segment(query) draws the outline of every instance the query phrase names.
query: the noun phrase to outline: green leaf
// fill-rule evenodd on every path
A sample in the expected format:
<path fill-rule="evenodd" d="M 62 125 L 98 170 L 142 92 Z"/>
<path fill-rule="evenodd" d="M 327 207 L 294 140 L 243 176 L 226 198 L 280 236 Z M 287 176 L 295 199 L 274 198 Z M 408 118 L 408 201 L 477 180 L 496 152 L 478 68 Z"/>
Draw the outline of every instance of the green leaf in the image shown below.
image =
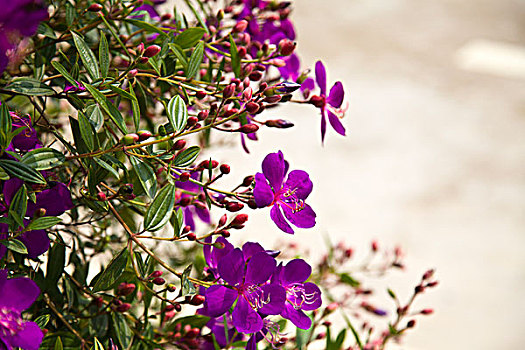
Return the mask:
<path fill-rule="evenodd" d="M 95 336 L 94 341 L 94 346 L 91 348 L 94 350 L 105 350 L 103 346 L 97 338 Z"/>
<path fill-rule="evenodd" d="M 0 244 L 4 245 L 8 249 L 21 254 L 27 254 L 28 252 L 26 247 L 22 242 L 17 239 L 6 239 L 8 240 L 2 239 L 4 240 L 0 240 Z"/>
<path fill-rule="evenodd" d="M 99 53 L 99 57 L 101 74 L 102 78 L 107 78 L 108 74 L 110 63 L 109 49 L 107 40 L 105 34 L 101 32 L 100 34 Z"/>
<path fill-rule="evenodd" d="M 182 274 L 181 279 L 181 296 L 192 295 L 196 294 L 196 290 L 194 285 L 190 282 L 189 277 L 191 273 L 192 267 L 191 263 L 190 265 L 186 267 Z"/>
<path fill-rule="evenodd" d="M 201 41 L 195 48 L 190 58 L 190 59 L 187 70 L 187 74 L 186 74 L 188 79 L 193 79 L 198 71 L 203 60 L 204 52 L 204 45 Z"/>
<path fill-rule="evenodd" d="M 137 130 L 138 132 L 140 121 L 140 107 L 138 101 L 138 100 L 134 91 L 132 84 L 129 85 L 130 93 L 133 97 L 135 98 L 131 100 L 132 107 L 133 119 L 136 132 Z"/>
<path fill-rule="evenodd" d="M 50 320 L 50 316 L 49 314 L 45 314 L 45 315 L 38 316 L 34 321 L 41 329 L 45 328 L 45 327 L 48 323 Z"/>
<path fill-rule="evenodd" d="M 188 148 L 179 153 L 176 157 L 173 162 L 173 166 L 178 167 L 184 167 L 190 165 L 194 162 L 198 155 L 200 151 L 200 147 L 196 146 L 192 146 Z"/>
<path fill-rule="evenodd" d="M 18 191 L 17 191 L 12 200 L 9 209 L 9 213 L 10 217 L 13 213 L 15 213 L 14 217 L 17 222 L 19 226 L 24 226 L 23 219 L 26 215 L 28 197 L 27 194 L 26 186 L 22 185 Z"/>
<path fill-rule="evenodd" d="M 48 255 L 47 268 L 47 272 L 45 281 L 45 285 L 47 290 L 51 290 L 57 287 L 58 282 L 62 275 L 64 269 L 65 263 L 65 245 L 61 239 L 57 239 L 49 251 Z"/>
<path fill-rule="evenodd" d="M 119 313 L 111 313 L 112 317 L 113 325 L 115 332 L 115 334 L 122 349 L 128 349 L 131 344 L 133 338 L 133 334 L 126 320 L 125 316 Z"/>
<path fill-rule="evenodd" d="M 56 94 L 55 90 L 39 81 L 31 78 L 21 77 L 23 78 L 16 78 L 8 85 L 3 89 L 10 91 L 16 92 L 23 95 L 34 96 L 50 96 Z"/>
<path fill-rule="evenodd" d="M 11 140 L 9 136 L 11 133 L 12 125 L 12 121 L 7 104 L 3 102 L 0 108 L 0 147 L 5 150 L 9 144 Z"/>
<path fill-rule="evenodd" d="M 349 285 L 353 287 L 358 287 L 360 286 L 360 282 L 352 277 L 347 273 L 341 273 L 340 275 L 339 273 L 340 280 L 341 282 Z"/>
<path fill-rule="evenodd" d="M 84 85 L 96 101 L 109 116 L 115 124 L 120 130 L 124 134 L 128 133 L 126 125 L 124 120 L 121 114 L 115 106 L 107 101 L 106 97 L 102 93 L 92 86 L 90 84 L 84 83 Z"/>
<path fill-rule="evenodd" d="M 230 45 L 231 65 L 236 77 L 240 77 L 241 68 L 240 65 L 240 60 L 237 47 L 233 38 L 230 33 L 229 39 L 230 43 Z"/>
<path fill-rule="evenodd" d="M 100 108 L 98 104 L 92 104 L 86 108 L 86 114 L 88 117 L 90 121 L 94 126 L 96 131 L 100 131 L 104 123 L 104 117 Z"/>
<path fill-rule="evenodd" d="M 78 117 L 80 132 L 81 136 L 89 150 L 89 151 L 93 151 L 95 146 L 95 137 L 93 129 L 91 124 L 87 117 L 80 111 L 78 111 Z"/>
<path fill-rule="evenodd" d="M 41 22 L 38 27 L 37 32 L 37 34 L 41 34 L 49 38 L 53 39 L 57 39 L 57 37 L 53 30 L 47 23 L 43 22 Z"/>
<path fill-rule="evenodd" d="M 296 344 L 298 349 L 303 349 L 307 342 L 310 337 L 311 332 L 312 334 L 314 322 L 313 321 L 311 327 L 307 330 L 299 329 L 301 328 L 296 327 Z M 311 320 L 312 318 L 311 314 L 307 316 L 310 317 Z"/>
<path fill-rule="evenodd" d="M 93 52 L 80 35 L 72 31 L 71 33 L 73 37 L 74 43 L 78 51 L 83 64 L 91 78 L 95 80 L 99 79 L 100 77 L 97 60 Z"/>
<path fill-rule="evenodd" d="M 57 337 L 54 348 L 54 350 L 63 350 L 63 345 L 60 337 Z"/>
<path fill-rule="evenodd" d="M 177 96 L 173 97 L 168 104 L 167 112 L 168 118 L 173 128 L 174 132 L 178 132 L 184 129 L 186 125 L 188 117 L 187 107 L 184 101 L 181 97 L 177 95 Z"/>
<path fill-rule="evenodd" d="M 118 94 L 132 101 L 137 101 L 135 96 L 122 89 L 118 87 L 113 85 L 109 85 L 108 87 L 113 91 Z"/>
<path fill-rule="evenodd" d="M 175 37 L 174 43 L 180 46 L 182 49 L 187 49 L 196 45 L 202 38 L 206 32 L 205 28 L 196 27 L 192 27 L 194 28 L 189 28 L 184 31 Z"/>
<path fill-rule="evenodd" d="M 137 176 L 141 185 L 145 192 L 150 198 L 154 198 L 157 190 L 157 182 L 155 173 L 153 169 L 147 164 L 138 160 L 134 157 L 130 157 L 130 159 L 133 169 Z"/>
<path fill-rule="evenodd" d="M 392 299 L 396 300 L 397 298 L 394 292 L 389 288 L 388 287 L 387 292 Z"/>
<path fill-rule="evenodd" d="M 205 21 L 202 17 L 201 15 L 195 8 L 191 2 L 191 0 L 185 0 L 185 2 L 191 10 L 199 23 L 204 29 L 208 35 L 210 33 L 207 26 Z"/>
<path fill-rule="evenodd" d="M 93 158 L 93 159 L 97 164 L 111 173 L 117 179 L 119 179 L 119 175 L 117 170 L 116 170 L 109 164 L 100 158 Z"/>
<path fill-rule="evenodd" d="M 46 184 L 46 181 L 40 173 L 29 166 L 23 163 L 7 159 L 0 159 L 0 166 L 12 177 L 16 177 L 28 182 L 40 184 Z"/>
<path fill-rule="evenodd" d="M 176 189 L 174 185 L 169 183 L 158 192 L 153 201 L 150 205 L 148 209 L 144 218 L 144 229 L 150 231 L 154 231 L 159 229 L 163 227 L 169 219 L 175 203 Z"/>
<path fill-rule="evenodd" d="M 66 158 L 63 153 L 53 149 L 49 148 L 40 148 L 31 150 L 22 157 L 21 162 L 36 170 L 47 170 L 61 165 L 65 162 Z"/>
<path fill-rule="evenodd" d="M 66 69 L 60 62 L 56 61 L 52 61 L 51 63 L 54 68 L 68 81 L 74 86 L 77 86 L 78 88 L 78 82 L 73 79 L 73 78 Z"/>
<path fill-rule="evenodd" d="M 186 55 L 183 50 L 180 46 L 176 44 L 171 43 L 168 45 L 171 51 L 172 51 L 183 66 L 185 69 L 188 65 L 188 63 Z"/>
<path fill-rule="evenodd" d="M 30 223 L 27 227 L 26 229 L 29 230 L 42 230 L 50 228 L 63 221 L 62 220 L 62 219 L 58 217 L 50 216 L 45 216 L 36 219 L 31 222 Z"/>
<path fill-rule="evenodd" d="M 144 29 L 148 32 L 152 33 L 156 33 L 160 34 L 164 38 L 168 37 L 168 34 L 166 33 L 161 29 L 149 23 L 135 19 L 130 19 L 128 18 L 123 21 L 128 22 L 142 29 Z"/>
<path fill-rule="evenodd" d="M 98 277 L 93 287 L 93 291 L 94 293 L 105 290 L 110 289 L 113 284 L 117 281 L 124 271 L 127 264 L 128 255 L 127 254 L 127 248 L 125 248 L 120 252 L 112 259 L 108 265 Z"/>

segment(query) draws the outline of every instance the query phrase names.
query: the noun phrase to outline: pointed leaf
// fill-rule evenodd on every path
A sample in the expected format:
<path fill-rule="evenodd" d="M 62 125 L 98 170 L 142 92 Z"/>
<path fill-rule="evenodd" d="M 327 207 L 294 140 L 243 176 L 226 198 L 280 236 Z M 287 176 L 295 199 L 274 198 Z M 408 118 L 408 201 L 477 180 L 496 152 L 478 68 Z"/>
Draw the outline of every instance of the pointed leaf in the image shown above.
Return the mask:
<path fill-rule="evenodd" d="M 22 242 L 17 239 L 9 239 L 7 240 L 3 239 L 5 240 L 0 240 L 0 244 L 1 244 L 8 248 L 8 249 L 21 254 L 27 254 L 28 252 L 26 247 Z"/>
<path fill-rule="evenodd" d="M 179 95 L 172 98 L 168 104 L 167 112 L 168 118 L 173 128 L 174 132 L 178 132 L 184 129 L 186 125 L 188 117 L 187 107 L 183 99 Z"/>
<path fill-rule="evenodd" d="M 196 290 L 194 284 L 189 281 L 189 277 L 191 273 L 192 267 L 191 263 L 189 266 L 185 268 L 181 277 L 181 296 L 192 295 L 196 294 Z"/>
<path fill-rule="evenodd" d="M 120 130 L 124 134 L 128 133 L 126 125 L 124 120 L 120 112 L 112 103 L 108 102 L 106 98 L 102 93 L 92 86 L 86 83 L 83 84 L 96 101 L 109 116 L 115 124 Z"/>
<path fill-rule="evenodd" d="M 31 78 L 22 77 L 14 79 L 10 84 L 4 87 L 5 90 L 12 91 L 16 92 L 23 95 L 34 96 L 51 96 L 56 94 L 55 90 L 39 81 Z"/>
<path fill-rule="evenodd" d="M 65 162 L 66 158 L 63 153 L 53 149 L 49 148 L 40 148 L 31 150 L 22 157 L 21 162 L 27 165 L 36 170 L 47 170 L 61 165 Z"/>
<path fill-rule="evenodd" d="M 154 198 L 157 190 L 157 182 L 156 178 L 155 173 L 151 167 L 147 164 L 136 159 L 135 157 L 131 157 L 130 159 L 133 169 L 137 176 L 142 187 L 145 192 L 150 198 Z"/>
<path fill-rule="evenodd" d="M 192 27 L 194 28 L 189 28 L 185 30 L 177 36 L 175 38 L 174 43 L 178 45 L 183 49 L 186 49 L 195 46 L 204 35 L 206 33 L 205 29 L 198 27 Z"/>
<path fill-rule="evenodd" d="M 74 86 L 78 86 L 78 84 L 69 73 L 66 69 L 60 62 L 56 61 L 52 61 L 51 63 L 54 68 L 70 83 Z"/>
<path fill-rule="evenodd" d="M 125 248 L 117 254 L 118 255 L 113 258 L 108 265 L 98 277 L 93 287 L 93 292 L 97 292 L 109 289 L 118 279 L 121 276 L 125 269 L 127 262 L 128 255 L 127 254 L 127 248 Z"/>
<path fill-rule="evenodd" d="M 34 220 L 28 225 L 26 229 L 29 230 L 41 230 L 50 228 L 63 221 L 62 220 L 62 219 L 58 217 L 50 216 L 43 216 L 45 217 L 40 217 Z"/>
<path fill-rule="evenodd" d="M 37 171 L 33 169 L 27 165 L 23 163 L 7 159 L 0 159 L 0 166 L 12 177 L 16 177 L 28 182 L 40 184 L 46 184 L 46 182 L 42 175 Z"/>
<path fill-rule="evenodd" d="M 105 35 L 101 32 L 100 35 L 99 53 L 99 57 L 101 73 L 102 78 L 106 78 L 108 75 L 109 67 L 110 63 L 109 50 L 108 43 Z"/>
<path fill-rule="evenodd" d="M 81 36 L 74 32 L 71 32 L 74 42 L 76 48 L 79 53 L 80 57 L 85 68 L 88 73 L 93 80 L 96 80 L 100 78 L 100 74 L 99 72 L 97 59 L 92 51 Z"/>
<path fill-rule="evenodd" d="M 163 227 L 168 221 L 171 215 L 175 202 L 176 191 L 176 187 L 172 184 L 168 184 L 158 192 L 153 201 L 150 205 L 146 214 L 144 218 L 144 229 L 150 231 L 154 231 L 159 229 Z"/>
<path fill-rule="evenodd" d="M 195 48 L 190 58 L 190 59 L 187 70 L 187 74 L 186 74 L 188 79 L 193 79 L 197 73 L 203 60 L 204 52 L 204 45 L 201 41 Z"/>
<path fill-rule="evenodd" d="M 234 72 L 236 77 L 240 77 L 240 59 L 238 54 L 238 50 L 234 40 L 232 36 L 231 35 L 229 36 L 230 46 L 231 64 L 233 72 Z"/>
<path fill-rule="evenodd" d="M 80 131 L 82 138 L 84 141 L 90 152 L 94 150 L 95 142 L 95 137 L 92 126 L 87 117 L 80 111 L 78 111 L 78 118 Z"/>
<path fill-rule="evenodd" d="M 196 146 L 192 146 L 188 148 L 179 153 L 176 157 L 173 162 L 173 166 L 178 167 L 184 167 L 190 165 L 194 162 L 198 155 L 200 151 L 200 147 Z"/>

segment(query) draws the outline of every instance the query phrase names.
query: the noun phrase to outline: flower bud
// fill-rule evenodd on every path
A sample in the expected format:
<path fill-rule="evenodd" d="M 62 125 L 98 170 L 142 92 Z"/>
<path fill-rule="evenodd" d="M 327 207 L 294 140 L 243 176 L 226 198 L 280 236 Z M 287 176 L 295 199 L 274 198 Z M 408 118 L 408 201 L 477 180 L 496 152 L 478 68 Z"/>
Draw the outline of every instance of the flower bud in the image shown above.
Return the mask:
<path fill-rule="evenodd" d="M 248 101 L 252 99 L 253 91 L 251 87 L 247 87 L 243 92 L 243 99 L 246 101 Z"/>
<path fill-rule="evenodd" d="M 425 309 L 424 309 L 419 312 L 424 315 L 429 315 L 433 313 L 434 311 L 433 309 L 429 308 Z"/>
<path fill-rule="evenodd" d="M 149 276 L 149 278 L 155 278 L 159 277 L 163 274 L 162 271 L 156 270 L 152 272 Z"/>
<path fill-rule="evenodd" d="M 225 164 L 221 164 L 220 168 L 220 172 L 223 174 L 229 174 L 231 170 L 229 165 Z"/>
<path fill-rule="evenodd" d="M 289 128 L 294 126 L 294 124 L 288 121 L 281 119 L 278 119 L 274 120 L 268 120 L 265 122 L 265 126 L 279 128 Z"/>
<path fill-rule="evenodd" d="M 206 97 L 206 92 L 201 90 L 200 90 L 195 93 L 195 97 L 198 99 L 202 99 Z"/>
<path fill-rule="evenodd" d="M 251 81 L 258 81 L 262 78 L 263 74 L 259 71 L 254 71 L 250 73 L 249 76 L 248 76 Z"/>
<path fill-rule="evenodd" d="M 172 17 L 173 16 L 169 13 L 164 13 L 166 14 L 162 14 L 161 17 L 161 21 L 167 21 L 171 19 Z"/>
<path fill-rule="evenodd" d="M 236 212 L 241 210 L 244 206 L 244 204 L 237 202 L 228 202 L 226 205 L 226 210 L 230 211 L 231 212 Z"/>
<path fill-rule="evenodd" d="M 196 239 L 197 238 L 195 233 L 191 232 L 187 234 L 186 237 L 189 241 L 195 241 Z"/>
<path fill-rule="evenodd" d="M 152 137 L 152 133 L 150 131 L 144 130 L 142 130 L 137 132 L 139 138 L 138 141 L 143 141 L 151 137 Z"/>
<path fill-rule="evenodd" d="M 136 284 L 121 282 L 117 288 L 117 294 L 122 296 L 126 296 L 132 294 L 136 287 L 135 285 Z"/>
<path fill-rule="evenodd" d="M 191 226 L 187 225 L 183 228 L 182 233 L 183 234 L 188 234 L 186 233 L 190 232 L 191 228 Z"/>
<path fill-rule="evenodd" d="M 276 86 L 278 92 L 283 93 L 289 94 L 297 90 L 301 87 L 301 85 L 294 82 L 285 81 L 277 85 Z"/>
<path fill-rule="evenodd" d="M 103 8 L 103 6 L 99 4 L 95 3 L 91 5 L 90 5 L 87 10 L 91 12 L 98 12 L 102 10 Z"/>
<path fill-rule="evenodd" d="M 279 42 L 278 47 L 279 45 L 279 51 L 282 56 L 288 56 L 292 54 L 295 49 L 296 45 L 295 43 L 288 39 L 283 39 Z"/>
<path fill-rule="evenodd" d="M 251 185 L 254 179 L 254 176 L 252 175 L 248 176 L 246 176 L 243 180 L 243 181 L 242 185 L 246 187 Z"/>
<path fill-rule="evenodd" d="M 417 294 L 424 292 L 425 288 L 425 287 L 421 285 L 417 285 L 419 286 L 416 286 L 414 291 L 416 295 Z"/>
<path fill-rule="evenodd" d="M 197 117 L 199 120 L 200 121 L 204 120 L 208 117 L 209 113 L 206 109 L 205 111 L 202 111 L 198 113 Z"/>
<path fill-rule="evenodd" d="M 198 306 L 203 304 L 205 300 L 205 296 L 203 295 L 195 295 L 191 298 L 190 303 L 191 305 Z"/>
<path fill-rule="evenodd" d="M 230 237 L 230 232 L 227 230 L 223 230 L 219 231 L 219 233 L 222 237 L 226 238 Z M 243 226 L 242 224 L 241 226 Z"/>
<path fill-rule="evenodd" d="M 46 215 L 47 210 L 44 208 L 39 208 L 35 211 L 34 215 L 34 219 L 42 217 Z"/>
<path fill-rule="evenodd" d="M 186 172 L 182 172 L 184 173 L 181 173 L 179 177 L 179 181 L 183 182 L 188 181 L 191 176 L 190 173 Z"/>
<path fill-rule="evenodd" d="M 238 54 L 239 58 L 244 58 L 246 56 L 247 52 L 247 51 L 246 47 L 242 46 L 238 48 Z"/>
<path fill-rule="evenodd" d="M 245 31 L 248 25 L 248 21 L 244 20 L 242 20 L 236 23 L 232 30 L 233 33 L 240 33 Z"/>
<path fill-rule="evenodd" d="M 282 67 L 286 66 L 286 62 L 282 59 L 275 58 L 268 60 L 268 63 L 276 67 Z"/>
<path fill-rule="evenodd" d="M 258 209 L 258 207 L 255 201 L 256 200 L 250 199 L 247 204 L 248 204 L 248 207 L 252 209 Z"/>
<path fill-rule="evenodd" d="M 228 98 L 232 97 L 235 91 L 235 84 L 230 84 L 224 88 L 223 93 L 223 97 L 224 99 L 228 99 Z"/>
<path fill-rule="evenodd" d="M 145 47 L 144 48 L 144 43 L 141 42 L 137 47 L 136 50 L 138 55 L 142 55 L 144 53 Z"/>
<path fill-rule="evenodd" d="M 150 45 L 144 52 L 144 56 L 150 58 L 158 54 L 161 50 L 160 46 L 156 45 Z"/>
<path fill-rule="evenodd" d="M 248 111 L 248 113 L 253 114 L 257 113 L 259 109 L 259 107 L 258 103 L 252 102 L 248 102 L 245 106 L 246 111 Z"/>
<path fill-rule="evenodd" d="M 242 126 L 238 129 L 238 130 L 243 133 L 248 134 L 248 133 L 252 133 L 256 132 L 259 128 L 259 126 L 255 124 L 246 124 Z"/>
<path fill-rule="evenodd" d="M 223 249 L 225 248 L 225 244 L 222 242 L 216 242 L 212 244 L 214 245 L 213 246 L 214 248 Z"/>
<path fill-rule="evenodd" d="M 138 61 L 140 62 L 138 63 L 144 64 L 148 62 L 149 60 L 149 58 L 147 57 L 140 57 Z"/>
<path fill-rule="evenodd" d="M 179 204 L 180 206 L 184 207 L 188 206 L 191 202 L 191 199 L 188 197 L 184 197 L 180 199 Z"/>
<path fill-rule="evenodd" d="M 377 252 L 378 250 L 378 245 L 377 241 L 373 240 L 371 244 L 371 249 L 373 252 Z"/>
<path fill-rule="evenodd" d="M 415 320 L 409 320 L 406 327 L 409 328 L 413 328 L 415 326 L 416 322 Z"/>
<path fill-rule="evenodd" d="M 123 303 L 116 307 L 116 311 L 122 313 L 127 311 L 131 308 L 131 304 L 127 303 Z"/>
<path fill-rule="evenodd" d="M 134 133 L 124 135 L 121 139 L 121 142 L 126 145 L 130 145 L 135 143 L 139 140 L 139 136 L 138 135 Z"/>
<path fill-rule="evenodd" d="M 424 274 L 422 280 L 427 280 L 431 278 L 432 276 L 433 278 L 434 273 L 434 269 L 431 269 L 427 270 Z"/>
<path fill-rule="evenodd" d="M 322 108 L 324 104 L 324 101 L 322 97 L 317 95 L 315 95 L 310 98 L 309 102 L 315 106 L 315 107 Z"/>
<path fill-rule="evenodd" d="M 172 304 L 168 304 L 164 309 L 164 311 L 168 311 L 167 312 L 171 311 L 175 309 L 175 306 Z"/>
<path fill-rule="evenodd" d="M 230 224 L 232 227 L 240 225 L 243 225 L 248 219 L 248 214 L 239 214 L 234 218 Z"/>
<path fill-rule="evenodd" d="M 157 277 L 152 280 L 152 282 L 156 285 L 163 285 L 165 283 L 165 279 L 161 277 Z"/>
<path fill-rule="evenodd" d="M 197 124 L 198 122 L 199 121 L 197 117 L 193 116 L 187 119 L 187 126 L 190 127 L 191 127 Z"/>
<path fill-rule="evenodd" d="M 204 160 L 199 164 L 199 168 L 202 168 L 207 169 L 211 167 L 213 169 L 217 167 L 219 163 L 215 160 Z"/>
<path fill-rule="evenodd" d="M 180 139 L 176 141 L 173 147 L 175 151 L 176 150 L 180 150 L 183 149 L 186 145 L 186 141 L 182 139 Z"/>
<path fill-rule="evenodd" d="M 176 287 L 175 285 L 170 283 L 169 285 L 168 283 L 166 287 L 169 292 L 174 292 L 176 291 Z"/>
<path fill-rule="evenodd" d="M 275 95 L 271 96 L 268 96 L 264 98 L 264 101 L 271 104 L 277 103 L 283 98 L 279 95 Z"/>
<path fill-rule="evenodd" d="M 227 220 L 227 216 L 225 213 L 220 219 L 218 225 L 218 227 L 221 227 L 225 225 Z"/>
<path fill-rule="evenodd" d="M 138 70 L 137 69 L 133 69 L 129 71 L 127 75 L 129 79 L 130 78 L 134 78 L 138 73 Z"/>

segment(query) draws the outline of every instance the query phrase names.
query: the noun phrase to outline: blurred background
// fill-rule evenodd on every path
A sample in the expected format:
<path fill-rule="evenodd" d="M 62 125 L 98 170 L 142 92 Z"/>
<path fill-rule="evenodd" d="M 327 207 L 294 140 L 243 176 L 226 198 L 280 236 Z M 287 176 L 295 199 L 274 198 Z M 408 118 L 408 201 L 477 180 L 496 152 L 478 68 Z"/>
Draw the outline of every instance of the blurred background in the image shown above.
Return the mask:
<path fill-rule="evenodd" d="M 318 214 L 318 225 L 312 230 L 298 230 L 294 236 L 284 236 L 269 219 L 269 210 L 251 211 L 248 228 L 231 237 L 240 240 L 265 239 L 269 247 L 277 249 L 280 244 L 295 242 L 319 257 L 324 251 L 323 234 L 335 242 L 342 240 L 365 254 L 374 238 L 383 246 L 401 245 L 405 252 L 406 272 L 389 274 L 387 282 L 404 301 L 410 296 L 414 286 L 427 268 L 435 267 L 440 286 L 421 297 L 416 306 L 435 308 L 435 315 L 420 318 L 414 331 L 408 334 L 401 348 L 430 350 L 445 349 L 523 349 L 525 342 L 525 256 L 522 252 L 525 242 L 525 0 L 302 0 L 294 3 L 293 21 L 296 25 L 298 50 L 304 68 L 311 67 L 321 58 L 327 67 L 329 87 L 338 79 L 344 83 L 349 108 L 343 123 L 347 129 L 347 137 L 338 136 L 329 126 L 324 146 L 320 142 L 320 115 L 313 106 L 293 106 L 265 113 L 267 119 L 282 118 L 292 120 L 297 126 L 286 130 L 260 130 L 260 142 L 250 142 L 251 155 L 241 155 L 232 166 L 232 179 L 260 170 L 261 159 L 270 151 L 282 150 L 293 168 L 307 170 L 314 182 L 314 190 L 308 201 Z"/>

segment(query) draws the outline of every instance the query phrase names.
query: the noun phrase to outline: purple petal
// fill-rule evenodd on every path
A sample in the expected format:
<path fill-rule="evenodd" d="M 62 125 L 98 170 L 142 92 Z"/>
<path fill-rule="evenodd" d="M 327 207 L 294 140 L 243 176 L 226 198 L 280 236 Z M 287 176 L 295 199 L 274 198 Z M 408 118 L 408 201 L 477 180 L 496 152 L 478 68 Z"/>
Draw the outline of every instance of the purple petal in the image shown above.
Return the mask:
<path fill-rule="evenodd" d="M 305 329 L 305 330 L 310 328 L 312 323 L 311 319 L 303 312 L 300 310 L 296 310 L 290 303 L 286 303 L 285 307 L 281 315 L 283 317 L 289 320 L 297 327 L 301 329 Z"/>
<path fill-rule="evenodd" d="M 287 233 L 291 234 L 295 233 L 291 227 L 285 219 L 282 213 L 281 214 L 280 206 L 279 204 L 275 204 L 272 208 L 270 212 L 271 219 L 273 220 L 278 227 L 278 228 Z"/>
<path fill-rule="evenodd" d="M 344 91 L 342 83 L 338 81 L 332 87 L 330 91 L 329 95 L 327 99 L 327 103 L 336 108 L 340 108 L 342 104 L 344 97 Z"/>
<path fill-rule="evenodd" d="M 322 304 L 321 291 L 318 286 L 313 283 L 309 282 L 305 283 L 304 284 L 305 294 L 309 296 L 308 298 L 307 296 L 307 302 L 303 302 L 301 309 L 307 311 L 318 309 Z"/>
<path fill-rule="evenodd" d="M 67 210 L 73 208 L 73 204 L 70 192 L 66 185 L 60 182 L 56 182 L 53 187 L 42 191 L 36 195 L 36 203 L 28 202 L 27 211 L 27 216 L 32 216 L 37 208 L 42 208 L 46 210 L 46 216 L 57 216 L 63 214 Z"/>
<path fill-rule="evenodd" d="M 265 252 L 264 248 L 258 243 L 252 242 L 247 242 L 242 246 L 242 250 L 244 257 L 245 261 L 247 261 L 255 254 L 261 252 Z"/>
<path fill-rule="evenodd" d="M 215 317 L 221 316 L 229 310 L 237 298 L 239 294 L 234 290 L 225 287 L 221 285 L 213 285 L 206 290 L 204 307 L 208 316 Z"/>
<path fill-rule="evenodd" d="M 210 213 L 208 209 L 204 208 L 200 209 L 202 208 L 195 207 L 195 211 L 200 220 L 208 224 L 211 222 Z"/>
<path fill-rule="evenodd" d="M 258 311 L 268 315 L 275 315 L 280 314 L 283 310 L 285 305 L 286 299 L 286 293 L 285 289 L 281 286 L 276 284 L 268 284 L 261 287 L 263 295 L 263 300 L 269 301 L 261 307 Z"/>
<path fill-rule="evenodd" d="M 285 164 L 284 157 L 281 151 L 280 151 L 276 153 L 271 153 L 266 156 L 263 161 L 262 165 L 262 169 L 265 176 L 268 180 L 275 193 L 282 188 L 281 187 L 285 174 Z"/>
<path fill-rule="evenodd" d="M 5 201 L 8 206 L 10 205 L 12 199 L 16 193 L 24 183 L 22 179 L 16 178 L 12 178 L 4 182 L 3 192 Z M 30 201 L 28 204 L 31 203 Z"/>
<path fill-rule="evenodd" d="M 271 276 L 275 269 L 276 263 L 275 259 L 270 256 L 264 252 L 259 252 L 252 256 L 247 265 L 246 273 L 245 278 L 245 284 L 254 284 L 259 285 L 267 281 Z"/>
<path fill-rule="evenodd" d="M 304 261 L 305 260 L 299 259 L 294 259 L 286 264 L 283 269 L 282 280 L 284 286 L 294 283 L 301 283 L 307 280 L 310 275 L 312 270 L 309 264 Z"/>
<path fill-rule="evenodd" d="M 291 223 L 297 227 L 302 228 L 309 228 L 314 227 L 316 223 L 315 221 L 316 215 L 315 213 L 308 204 L 304 204 L 304 206 L 302 210 L 294 212 L 289 207 L 285 206 L 282 207 L 285 216 Z"/>
<path fill-rule="evenodd" d="M 40 294 L 40 290 L 34 281 L 28 278 L 21 277 L 7 280 L 3 283 L 2 289 L 0 291 L 0 307 L 7 307 L 16 310 L 20 312 L 30 307 Z"/>
<path fill-rule="evenodd" d="M 285 34 L 288 39 L 293 40 L 296 38 L 295 30 L 293 25 L 291 21 L 288 19 L 284 19 L 286 20 L 282 20 L 280 24 L 280 28 Z"/>
<path fill-rule="evenodd" d="M 245 299 L 244 297 L 239 297 L 237 303 L 232 313 L 233 323 L 234 325 L 239 332 L 246 333 L 252 333 L 257 332 L 261 330 L 263 326 L 263 322 L 261 317 L 250 305 Z"/>
<path fill-rule="evenodd" d="M 194 231 L 195 229 L 195 222 L 193 218 L 193 213 L 192 213 L 190 208 L 189 207 L 185 207 L 184 210 L 183 215 L 184 213 L 184 221 L 185 225 L 190 226 L 191 230 Z"/>
<path fill-rule="evenodd" d="M 250 152 L 248 148 L 246 143 L 244 134 L 241 133 L 241 144 L 244 151 L 249 154 Z"/>
<path fill-rule="evenodd" d="M 345 134 L 345 129 L 337 116 L 330 111 L 328 109 L 328 115 L 329 121 L 332 126 L 336 132 L 344 136 Z"/>
<path fill-rule="evenodd" d="M 289 174 L 287 179 L 285 185 L 291 189 L 299 199 L 306 200 L 313 188 L 313 184 L 309 177 L 308 173 L 304 171 L 300 170 L 292 170 Z"/>
<path fill-rule="evenodd" d="M 10 341 L 11 345 L 15 347 L 19 347 L 25 350 L 38 350 L 43 339 L 43 333 L 39 326 L 34 322 L 23 322 L 23 329 L 16 333 L 15 335 L 10 337 Z"/>
<path fill-rule="evenodd" d="M 314 89 L 315 87 L 315 82 L 312 78 L 308 77 L 301 85 L 301 86 L 300 90 L 303 91 L 306 89 L 310 90 L 310 91 Z"/>
<path fill-rule="evenodd" d="M 326 132 L 326 112 L 324 106 L 321 110 L 321 117 L 322 115 L 321 122 L 321 133 L 322 143 L 324 143 L 324 140 Z"/>
<path fill-rule="evenodd" d="M 7 251 L 7 249 L 4 245 L 0 244 L 0 260 L 4 257 Z M 0 234 L 0 239 L 4 239 L 1 237 L 5 235 L 1 234 Z"/>
<path fill-rule="evenodd" d="M 322 62 L 321 61 L 317 61 L 315 67 L 315 73 L 317 85 L 318 85 L 320 89 L 321 95 L 325 95 L 326 93 L 326 71 L 324 66 Z"/>
<path fill-rule="evenodd" d="M 224 244 L 224 248 L 221 249 L 216 247 L 213 248 L 210 258 L 211 264 L 208 264 L 212 267 L 217 267 L 218 263 L 221 258 L 225 256 L 229 253 L 234 249 L 233 245 L 227 241 L 224 237 L 218 237 L 216 241 L 216 242 L 220 242 Z"/>
<path fill-rule="evenodd" d="M 255 181 L 256 181 L 253 193 L 256 204 L 259 208 L 262 208 L 270 205 L 273 201 L 275 196 L 270 186 L 267 181 L 266 177 L 261 173 L 257 173 L 255 177 Z"/>
<path fill-rule="evenodd" d="M 27 257 L 34 259 L 40 255 L 48 251 L 50 245 L 50 241 L 47 234 L 45 230 L 36 230 L 30 231 L 21 234 L 18 238 L 26 247 L 28 251 Z"/>
<path fill-rule="evenodd" d="M 240 249 L 237 248 L 228 253 L 228 254 L 218 261 L 218 271 L 222 279 L 223 279 L 231 285 L 233 286 L 241 282 L 244 276 L 245 268 L 245 263 L 242 252 Z"/>

